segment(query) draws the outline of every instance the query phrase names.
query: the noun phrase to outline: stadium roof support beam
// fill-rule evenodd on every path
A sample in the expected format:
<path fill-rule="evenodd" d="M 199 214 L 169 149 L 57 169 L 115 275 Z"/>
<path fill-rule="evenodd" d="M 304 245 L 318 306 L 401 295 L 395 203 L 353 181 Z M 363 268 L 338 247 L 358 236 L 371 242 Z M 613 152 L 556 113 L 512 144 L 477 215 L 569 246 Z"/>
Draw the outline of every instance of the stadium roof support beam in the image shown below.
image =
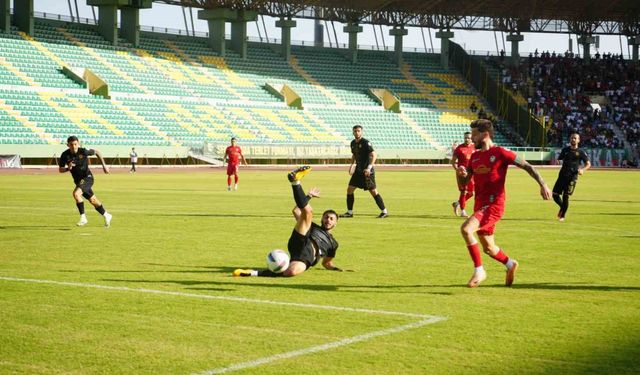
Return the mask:
<path fill-rule="evenodd" d="M 244 60 L 247 55 L 247 22 L 257 20 L 257 12 L 255 11 L 243 9 L 236 12 L 237 16 L 234 20 L 231 21 L 231 41 L 232 49 L 238 53 Z"/>
<path fill-rule="evenodd" d="M 0 0 L 0 32 L 8 33 L 10 30 L 11 23 L 10 4 L 10 0 Z"/>
<path fill-rule="evenodd" d="M 358 33 L 362 32 L 363 30 L 362 26 L 361 26 L 356 23 L 350 23 L 343 27 L 343 31 L 349 35 L 348 40 L 348 58 L 352 64 L 357 64 L 357 41 Z"/>
<path fill-rule="evenodd" d="M 98 32 L 108 41 L 114 45 L 118 45 L 118 9 L 121 8 L 121 27 L 120 34 L 128 41 L 135 46 L 139 46 L 139 32 L 140 28 L 139 21 L 139 10 L 143 8 L 152 8 L 152 0 L 87 0 L 88 5 L 98 7 Z"/>
<path fill-rule="evenodd" d="M 389 29 L 389 34 L 395 38 L 394 43 L 395 58 L 395 62 L 399 65 L 401 65 L 403 60 L 403 40 L 404 36 L 408 34 L 408 30 L 402 25 L 398 26 L 394 26 L 390 31 Z"/>
<path fill-rule="evenodd" d="M 281 48 L 281 53 L 285 60 L 288 61 L 291 55 L 291 29 L 296 27 L 296 21 L 289 18 L 282 17 L 280 20 L 276 21 L 275 26 L 281 28 L 281 37 L 282 43 Z"/>
<path fill-rule="evenodd" d="M 221 56 L 225 57 L 225 26 L 227 21 L 234 21 L 237 17 L 237 11 L 235 10 L 224 8 L 217 8 L 215 9 L 206 9 L 198 11 L 198 18 L 207 21 L 209 30 L 209 44 L 212 49 Z"/>
<path fill-rule="evenodd" d="M 438 38 L 441 39 L 441 53 L 440 51 L 441 59 L 441 64 L 443 68 L 448 69 L 449 67 L 449 47 L 450 39 L 454 37 L 454 33 L 449 30 L 441 30 L 435 33 L 437 39 Z"/>
<path fill-rule="evenodd" d="M 511 52 L 512 64 L 515 66 L 519 66 L 520 62 L 519 47 L 519 43 L 524 40 L 524 36 L 520 34 L 511 34 L 506 37 L 507 41 L 511 42 Z"/>
<path fill-rule="evenodd" d="M 638 62 L 638 56 L 640 41 L 640 36 L 632 36 L 628 38 L 628 44 L 632 46 L 632 61 L 637 62 Z"/>
<path fill-rule="evenodd" d="M 34 36 L 34 0 L 22 0 L 20 1 L 14 1 L 14 21 L 19 30 L 29 35 Z"/>
<path fill-rule="evenodd" d="M 578 39 L 578 43 L 582 45 L 583 49 L 583 59 L 586 61 L 590 60 L 590 45 L 595 43 L 595 39 L 593 36 L 587 35 L 581 35 Z"/>

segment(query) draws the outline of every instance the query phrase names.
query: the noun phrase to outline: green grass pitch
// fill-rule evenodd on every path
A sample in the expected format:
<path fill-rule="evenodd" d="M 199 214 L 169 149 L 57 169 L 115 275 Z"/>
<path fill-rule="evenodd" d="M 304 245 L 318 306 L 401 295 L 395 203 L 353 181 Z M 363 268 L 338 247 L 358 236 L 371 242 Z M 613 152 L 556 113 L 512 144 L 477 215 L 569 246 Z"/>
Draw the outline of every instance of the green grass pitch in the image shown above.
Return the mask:
<path fill-rule="evenodd" d="M 291 190 L 283 171 L 241 170 L 240 190 L 227 193 L 223 170 L 201 169 L 185 172 L 157 172 L 143 169 L 134 175 L 122 172 L 105 175 L 95 167 L 95 191 L 113 217 L 112 227 L 106 230 L 98 213 L 87 203 L 88 226 L 75 227 L 78 216 L 71 195 L 71 176 L 54 173 L 0 174 L 0 374 L 180 374 L 228 372 L 243 374 L 588 374 L 635 374 L 640 373 L 640 173 L 590 170 L 579 180 L 565 223 L 555 221 L 556 204 L 541 200 L 536 183 L 523 170 L 509 170 L 506 214 L 497 227 L 496 240 L 506 253 L 521 262 L 513 288 L 504 287 L 504 267 L 482 254 L 489 277 L 477 290 L 464 287 L 474 268 L 458 230 L 463 220 L 453 216 L 450 204 L 457 196 L 453 170 L 378 170 L 378 186 L 391 215 L 386 219 L 375 219 L 378 209 L 368 192 L 356 191 L 355 219 L 341 219 L 334 233 L 340 244 L 335 264 L 357 272 L 330 272 L 318 266 L 295 278 L 233 278 L 230 273 L 237 267 L 263 267 L 268 250 L 284 248 L 293 227 Z M 311 202 L 317 214 L 329 207 L 344 212 L 347 172 L 316 169 L 303 180 L 303 188 L 321 187 L 323 197 Z M 552 187 L 558 170 L 545 168 L 541 173 Z M 425 323 L 429 316 L 444 319 Z"/>

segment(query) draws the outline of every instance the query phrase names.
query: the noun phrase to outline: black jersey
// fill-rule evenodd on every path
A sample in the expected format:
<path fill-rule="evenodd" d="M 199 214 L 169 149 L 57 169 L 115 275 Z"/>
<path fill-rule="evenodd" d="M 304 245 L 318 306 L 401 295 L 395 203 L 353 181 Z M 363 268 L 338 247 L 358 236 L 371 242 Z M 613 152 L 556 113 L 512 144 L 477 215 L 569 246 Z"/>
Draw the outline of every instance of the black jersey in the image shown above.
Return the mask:
<path fill-rule="evenodd" d="M 91 172 L 89 168 L 89 164 L 88 157 L 94 155 L 95 155 L 95 150 L 91 149 L 79 148 L 77 154 L 72 154 L 70 149 L 63 152 L 59 160 L 59 167 L 66 167 L 68 163 L 72 161 L 75 165 L 70 171 L 74 180 L 76 184 L 86 177 L 93 177 Z"/>
<path fill-rule="evenodd" d="M 319 257 L 335 257 L 338 246 L 337 242 L 333 236 L 321 226 L 314 223 L 312 223 L 309 236 L 317 246 L 319 254 L 318 253 Z"/>
<path fill-rule="evenodd" d="M 357 170 L 364 171 L 367 167 L 369 163 L 369 154 L 374 151 L 373 147 L 370 141 L 362 137 L 358 143 L 356 140 L 352 140 L 350 145 L 352 153 L 355 159 L 356 165 Z"/>
<path fill-rule="evenodd" d="M 569 146 L 563 148 L 558 158 L 558 159 L 563 161 L 561 169 L 560 174 L 574 177 L 578 175 L 578 171 L 581 162 L 586 165 L 589 160 L 587 154 L 582 150 L 578 148 L 577 149 L 573 149 Z"/>

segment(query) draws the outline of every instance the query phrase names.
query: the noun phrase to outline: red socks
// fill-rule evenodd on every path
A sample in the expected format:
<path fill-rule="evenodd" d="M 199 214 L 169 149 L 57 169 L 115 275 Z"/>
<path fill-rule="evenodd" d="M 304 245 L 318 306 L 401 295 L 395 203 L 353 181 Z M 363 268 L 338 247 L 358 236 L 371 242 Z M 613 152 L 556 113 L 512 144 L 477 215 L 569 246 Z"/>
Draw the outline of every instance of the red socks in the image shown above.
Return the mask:
<path fill-rule="evenodd" d="M 480 249 L 478 243 L 476 243 L 472 245 L 467 245 L 468 250 L 471 257 L 476 268 L 482 266 L 481 254 Z"/>
<path fill-rule="evenodd" d="M 504 264 L 505 264 L 508 262 L 509 258 L 502 250 L 501 248 L 495 255 L 491 257 Z"/>

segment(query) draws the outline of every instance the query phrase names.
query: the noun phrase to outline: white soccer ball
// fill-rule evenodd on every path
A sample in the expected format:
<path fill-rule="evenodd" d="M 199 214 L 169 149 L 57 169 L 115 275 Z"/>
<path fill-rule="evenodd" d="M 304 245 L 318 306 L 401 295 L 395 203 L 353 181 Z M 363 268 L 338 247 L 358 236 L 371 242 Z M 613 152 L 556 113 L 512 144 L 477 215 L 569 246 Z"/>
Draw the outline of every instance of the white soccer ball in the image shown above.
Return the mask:
<path fill-rule="evenodd" d="M 267 266 L 269 270 L 276 273 L 280 273 L 285 271 L 289 266 L 290 258 L 288 253 L 280 249 L 276 249 L 272 251 L 267 255 Z"/>

